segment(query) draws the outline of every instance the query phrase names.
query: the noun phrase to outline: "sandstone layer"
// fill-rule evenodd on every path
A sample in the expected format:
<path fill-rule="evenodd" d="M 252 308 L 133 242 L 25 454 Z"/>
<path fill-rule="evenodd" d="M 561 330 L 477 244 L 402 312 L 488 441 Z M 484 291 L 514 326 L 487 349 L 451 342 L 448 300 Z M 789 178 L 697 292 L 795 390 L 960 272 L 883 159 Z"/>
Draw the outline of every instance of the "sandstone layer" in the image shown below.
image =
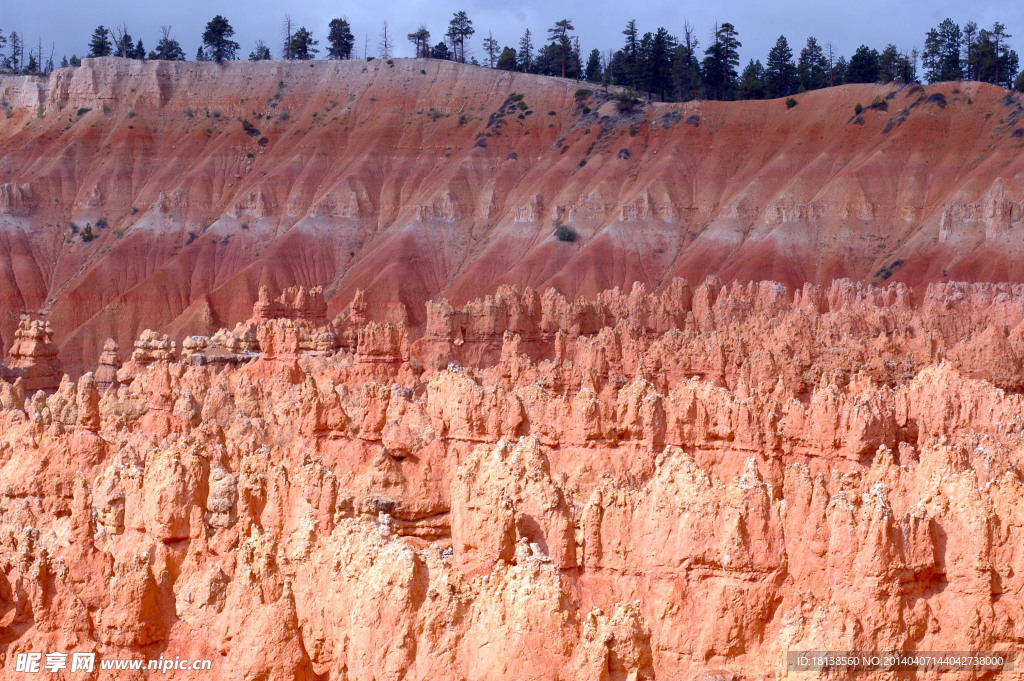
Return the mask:
<path fill-rule="evenodd" d="M 9 670 L 18 651 L 95 650 L 102 656 L 210 658 L 222 679 L 764 679 L 784 677 L 787 649 L 975 650 L 1017 648 L 1024 642 L 1024 512 L 1022 506 L 1024 286 L 1005 284 L 864 285 L 848 280 L 792 288 L 778 282 L 725 285 L 713 276 L 694 286 L 677 278 L 653 294 L 641 286 L 571 301 L 555 291 L 508 287 L 459 307 L 442 300 L 423 310 L 425 333 L 411 344 L 402 317 L 384 324 L 364 318 L 362 292 L 334 320 L 322 315 L 323 293 L 301 289 L 259 295 L 250 320 L 201 341 L 145 332 L 124 365 L 113 342 L 105 347 L 97 370 L 48 394 L 25 392 L 23 380 L 0 384 L 0 666 Z"/>
<path fill-rule="evenodd" d="M 92 366 L 108 338 L 127 350 L 145 328 L 176 337 L 210 333 L 246 317 L 260 287 L 321 286 L 332 318 L 362 289 L 368 319 L 405 321 L 414 341 L 426 328 L 425 302 L 445 297 L 458 305 L 504 286 L 554 287 L 570 298 L 640 281 L 656 292 L 680 275 L 695 283 L 714 273 L 724 281 L 770 279 L 794 286 L 846 277 L 858 282 L 1022 281 L 1024 105 L 1019 94 L 972 82 L 923 87 L 847 86 L 798 95 L 792 109 L 780 101 L 638 105 L 624 112 L 600 91 L 589 93 L 574 82 L 429 60 L 209 64 L 149 62 L 104 58 L 57 71 L 47 79 L 0 76 L 0 294 L 0 340 L 9 352 L 21 313 L 49 319 L 60 347 L 60 361 L 76 377 Z M 557 224 L 569 225 L 575 241 L 555 237 Z"/>

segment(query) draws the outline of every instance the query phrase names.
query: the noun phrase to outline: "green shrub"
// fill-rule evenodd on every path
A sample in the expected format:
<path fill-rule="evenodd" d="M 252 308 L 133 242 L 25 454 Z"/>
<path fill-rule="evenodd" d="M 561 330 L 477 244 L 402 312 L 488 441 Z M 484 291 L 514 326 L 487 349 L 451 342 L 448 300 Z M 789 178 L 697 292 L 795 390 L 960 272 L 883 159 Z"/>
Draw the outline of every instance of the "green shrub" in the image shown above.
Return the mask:
<path fill-rule="evenodd" d="M 855 115 L 859 115 L 861 114 L 863 110 L 863 106 L 859 103 L 857 103 L 854 108 L 855 114 Z"/>
<path fill-rule="evenodd" d="M 244 131 L 251 137 L 259 136 L 260 132 L 248 119 L 244 119 L 241 121 L 241 125 Z M 314 111 L 314 117 L 316 114 Z"/>
<path fill-rule="evenodd" d="M 634 106 L 640 103 L 641 101 L 634 90 L 630 88 L 628 88 L 612 96 L 612 99 L 617 102 L 617 107 L 620 112 L 627 112 L 632 110 Z"/>
<path fill-rule="evenodd" d="M 569 226 L 556 219 L 554 224 L 555 228 L 554 234 L 557 239 L 562 242 L 571 243 L 575 242 L 578 238 L 577 232 Z"/>
<path fill-rule="evenodd" d="M 87 224 L 82 232 L 81 237 L 82 242 L 85 243 L 92 241 L 96 237 L 93 233 L 91 224 Z"/>
<path fill-rule="evenodd" d="M 791 97 L 788 97 L 785 102 L 787 109 L 790 109 L 796 106 L 797 106 L 798 102 L 795 98 Z"/>
<path fill-rule="evenodd" d="M 590 89 L 585 88 L 581 88 L 576 90 L 574 96 L 576 100 L 583 100 L 589 98 L 594 92 Z"/>

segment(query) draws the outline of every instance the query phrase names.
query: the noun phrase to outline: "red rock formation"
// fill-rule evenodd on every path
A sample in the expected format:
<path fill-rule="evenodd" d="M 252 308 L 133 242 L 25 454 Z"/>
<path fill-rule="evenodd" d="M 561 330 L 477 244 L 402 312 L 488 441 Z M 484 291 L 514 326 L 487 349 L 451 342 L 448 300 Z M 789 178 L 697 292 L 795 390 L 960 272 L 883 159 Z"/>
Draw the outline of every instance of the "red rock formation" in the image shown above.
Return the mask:
<path fill-rule="evenodd" d="M 1024 398 L 1015 392 L 1024 291 L 1013 286 L 943 285 L 916 292 L 906 287 L 731 285 L 709 279 L 695 288 L 678 281 L 660 293 L 609 291 L 591 301 L 511 290 L 474 304 L 448 328 L 435 325 L 423 352 L 457 354 L 474 337 L 473 364 L 417 368 L 401 329 L 365 320 L 353 351 L 310 352 L 301 348 L 303 321 L 276 318 L 254 326 L 262 351 L 247 363 L 175 361 L 170 340 L 149 333 L 135 350 L 133 378 L 101 395 L 92 374 L 25 401 L 22 381 L 0 389 L 0 663 L 7 669 L 16 653 L 60 645 L 113 657 L 149 655 L 212 658 L 219 677 L 271 679 L 436 678 L 438 670 L 464 678 L 765 678 L 785 674 L 785 651 L 795 649 L 1000 649 L 1015 646 L 1020 565 Z"/>
<path fill-rule="evenodd" d="M 40 79 L 0 77 L 0 95 L 13 109 L 0 125 L 0 269 L 7 309 L 45 310 L 51 322 L 0 320 L 0 336 L 13 341 L 0 390 L 0 669 L 11 669 L 19 651 L 96 650 L 104 657 L 212 658 L 216 678 L 263 679 L 654 679 L 761 679 L 785 676 L 784 653 L 793 649 L 1009 650 L 1022 641 L 1024 403 L 1024 270 L 1014 255 L 1023 208 L 1019 96 L 977 82 L 914 88 L 865 84 L 802 94 L 792 110 L 773 102 L 654 104 L 623 113 L 601 94 L 578 102 L 575 83 L 435 61 L 198 64 L 102 59 Z M 52 335 L 75 376 L 103 350 L 96 373 L 63 380 Z M 850 101 L 888 101 L 851 123 Z M 67 223 L 93 223 L 98 242 L 82 242 Z M 257 106 L 259 137 L 235 125 Z M 572 243 L 553 237 L 555 218 L 576 230 Z M 132 358 L 119 369 L 118 347 L 133 341 Z"/>
<path fill-rule="evenodd" d="M 308 321 L 315 325 L 324 326 L 327 322 L 326 315 L 327 307 L 322 288 L 316 287 L 307 290 L 304 286 L 291 287 L 284 290 L 277 299 L 271 299 L 268 286 L 262 286 L 253 309 L 253 320 L 256 324 L 279 318 Z"/>
<path fill-rule="evenodd" d="M 0 91 L 12 114 L 0 121 L 0 195 L 0 268 L 7 310 L 46 311 L 60 341 L 62 362 L 75 376 L 91 368 L 108 336 L 126 348 L 147 327 L 179 338 L 212 333 L 227 322 L 243 319 L 261 287 L 324 286 L 324 301 L 291 297 L 263 302 L 334 319 L 359 291 L 366 320 L 397 322 L 405 309 L 412 341 L 427 330 L 424 302 L 445 297 L 458 306 L 511 285 L 593 298 L 603 289 L 640 282 L 658 292 L 680 275 L 695 283 L 714 273 L 724 282 L 771 279 L 796 287 L 846 277 L 858 282 L 1024 281 L 1022 262 L 1013 255 L 1024 203 L 1019 95 L 976 82 L 928 86 L 852 85 L 800 94 L 792 110 L 771 101 L 646 104 L 624 113 L 599 93 L 577 101 L 575 82 L 523 74 L 501 73 L 438 60 L 293 63 L 172 64 L 103 58 L 41 78 L 0 76 Z M 484 302 L 465 319 L 466 352 L 495 353 L 499 348 L 474 336 Z M 869 108 L 851 123 L 851 107 L 880 97 L 888 110 Z M 556 218 L 577 232 L 573 243 L 554 238 Z M 0 337 L 11 343 L 17 320 L 0 318 Z M 86 222 L 98 237 L 87 243 L 79 238 Z M 535 115 L 527 115 L 508 97 L 514 93 Z M 260 135 L 250 136 L 238 119 L 247 118 Z M 517 329 L 529 353 L 530 329 Z M 708 299 L 697 296 L 695 317 Z"/>
<path fill-rule="evenodd" d="M 160 334 L 147 328 L 134 343 L 134 349 L 128 363 L 115 373 L 117 381 L 124 383 L 129 383 L 150 365 L 157 362 L 171 362 L 177 360 L 177 343 L 169 338 L 167 334 Z"/>
<path fill-rule="evenodd" d="M 96 382 L 99 390 L 103 392 L 112 387 L 116 388 L 118 384 L 117 377 L 117 373 L 121 367 L 121 361 L 118 344 L 114 339 L 108 338 L 103 347 L 103 351 L 99 358 L 99 364 L 95 373 Z"/>
<path fill-rule="evenodd" d="M 25 391 L 45 390 L 50 391 L 57 389 L 64 371 L 58 357 L 58 349 L 53 340 L 53 330 L 49 321 L 35 320 L 23 315 L 16 330 L 14 342 L 10 349 L 9 357 L 2 367 L 4 380 L 13 381 L 20 378 Z"/>

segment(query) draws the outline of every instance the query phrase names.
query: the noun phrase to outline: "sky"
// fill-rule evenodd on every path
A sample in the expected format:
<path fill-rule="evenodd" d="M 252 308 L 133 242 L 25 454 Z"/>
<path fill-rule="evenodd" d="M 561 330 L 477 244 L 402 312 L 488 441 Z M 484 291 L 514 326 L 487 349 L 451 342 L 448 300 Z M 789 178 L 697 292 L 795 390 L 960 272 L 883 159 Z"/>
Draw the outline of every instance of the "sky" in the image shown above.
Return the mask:
<path fill-rule="evenodd" d="M 830 40 L 847 57 L 862 43 L 880 50 L 890 42 L 905 51 L 923 46 L 925 32 L 948 16 L 961 25 L 972 19 L 982 28 L 1000 20 L 1012 36 L 1011 46 L 1024 55 L 1024 4 L 1018 0 L 993 0 L 974 3 L 946 0 L 863 0 L 835 2 L 828 0 L 728 0 L 688 3 L 659 0 L 637 3 L 596 0 L 508 0 L 498 3 L 481 0 L 406 0 L 379 3 L 306 0 L 299 5 L 261 0 L 184 0 L 157 2 L 143 0 L 4 0 L 0 13 L 0 28 L 6 36 L 17 30 L 32 48 L 42 39 L 44 56 L 52 49 L 57 63 L 62 56 L 87 55 L 89 38 L 96 25 L 119 26 L 124 23 L 135 40 L 142 39 L 147 50 L 154 48 L 162 25 L 169 25 L 190 60 L 195 56 L 206 22 L 218 13 L 228 17 L 245 58 L 259 38 L 265 41 L 279 57 L 283 16 L 290 14 L 296 26 L 306 26 L 320 42 L 320 58 L 325 55 L 327 25 L 332 18 L 347 16 L 357 37 L 357 56 L 364 56 L 364 45 L 376 57 L 381 26 L 385 19 L 396 38 L 394 57 L 412 56 L 413 47 L 404 37 L 423 23 L 432 33 L 432 45 L 441 40 L 454 11 L 465 10 L 476 28 L 468 53 L 483 60 L 482 40 L 490 33 L 502 44 L 516 47 L 526 27 L 532 30 L 535 46 L 545 41 L 548 28 L 563 17 L 573 21 L 584 56 L 592 49 L 620 48 L 622 30 L 628 20 L 636 19 L 641 33 L 662 27 L 679 36 L 686 20 L 693 26 L 704 50 L 716 21 L 733 23 L 740 35 L 742 64 L 753 58 L 763 61 L 780 34 L 785 35 L 796 56 L 810 34 L 823 45 Z"/>

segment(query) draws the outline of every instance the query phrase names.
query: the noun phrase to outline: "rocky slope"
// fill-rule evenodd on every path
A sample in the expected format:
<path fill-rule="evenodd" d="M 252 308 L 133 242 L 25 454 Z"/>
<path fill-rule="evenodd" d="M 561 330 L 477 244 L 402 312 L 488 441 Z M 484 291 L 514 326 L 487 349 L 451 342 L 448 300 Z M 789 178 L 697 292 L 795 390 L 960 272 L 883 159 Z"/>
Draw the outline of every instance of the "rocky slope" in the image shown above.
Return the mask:
<path fill-rule="evenodd" d="M 725 281 L 773 279 L 794 286 L 848 277 L 858 282 L 1021 281 L 1024 123 L 1022 97 L 980 84 L 964 83 L 921 88 L 850 86 L 800 95 L 791 110 L 782 101 L 639 106 L 625 113 L 599 93 L 577 97 L 578 83 L 433 61 L 197 64 L 144 63 L 108 58 L 57 71 L 48 80 L 0 76 L 0 306 L 0 339 L 9 351 L 22 313 L 43 314 L 52 324 L 64 367 L 77 376 L 93 363 L 108 336 L 127 348 L 145 327 L 180 336 L 210 332 L 244 318 L 259 287 L 324 286 L 331 317 L 349 303 L 356 289 L 364 290 L 368 317 L 381 321 L 405 314 L 413 339 L 426 328 L 425 301 L 443 296 L 460 304 L 506 284 L 555 287 L 572 298 L 639 281 L 657 291 L 679 275 L 698 282 L 713 272 Z M 556 220 L 576 231 L 572 243 L 554 238 Z"/>
<path fill-rule="evenodd" d="M 792 288 L 776 282 L 725 285 L 711 277 L 696 286 L 674 279 L 653 295 L 640 286 L 573 301 L 555 292 L 507 288 L 458 308 L 443 300 L 424 309 L 424 335 L 412 343 L 404 320 L 370 321 L 362 292 L 331 322 L 322 290 L 260 291 L 248 322 L 179 343 L 147 330 L 129 354 L 107 342 L 95 371 L 50 393 L 25 391 L 25 375 L 51 361 L 46 327 L 22 322 L 21 374 L 0 388 L 0 668 L 9 670 L 18 651 L 85 650 L 115 656 L 209 658 L 224 679 L 436 679 L 595 679 L 763 679 L 784 677 L 787 649 L 969 650 L 1018 647 L 1024 642 L 1021 460 L 1024 426 L 1019 367 L 1024 356 L 1024 288 L 1007 284 L 937 284 L 915 291 L 899 283 L 877 289 L 847 280 Z"/>

